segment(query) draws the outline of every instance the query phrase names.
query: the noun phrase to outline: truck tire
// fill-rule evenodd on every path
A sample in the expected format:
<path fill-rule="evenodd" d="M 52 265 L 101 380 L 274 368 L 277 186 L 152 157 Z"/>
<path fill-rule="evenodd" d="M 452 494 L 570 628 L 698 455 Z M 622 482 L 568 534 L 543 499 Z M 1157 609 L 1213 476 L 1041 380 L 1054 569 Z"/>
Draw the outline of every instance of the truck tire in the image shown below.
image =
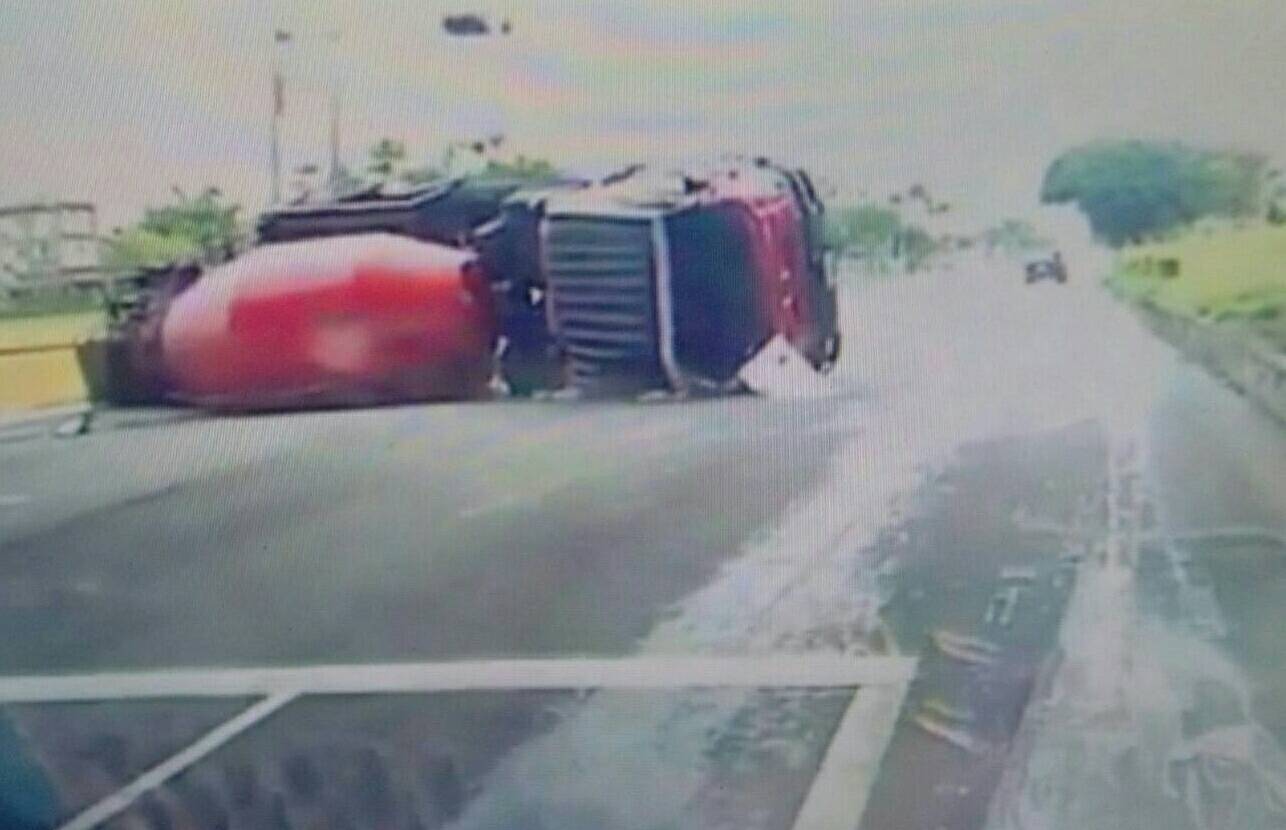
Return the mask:
<path fill-rule="evenodd" d="M 823 359 L 817 368 L 820 373 L 826 374 L 833 370 L 839 359 L 842 348 L 842 334 L 838 331 L 823 342 Z"/>
<path fill-rule="evenodd" d="M 537 392 L 557 390 L 563 386 L 564 374 L 562 362 L 557 355 L 548 353 L 547 348 L 539 346 L 524 348 L 510 345 L 500 357 L 500 373 L 512 396 L 519 397 L 529 397 Z"/>

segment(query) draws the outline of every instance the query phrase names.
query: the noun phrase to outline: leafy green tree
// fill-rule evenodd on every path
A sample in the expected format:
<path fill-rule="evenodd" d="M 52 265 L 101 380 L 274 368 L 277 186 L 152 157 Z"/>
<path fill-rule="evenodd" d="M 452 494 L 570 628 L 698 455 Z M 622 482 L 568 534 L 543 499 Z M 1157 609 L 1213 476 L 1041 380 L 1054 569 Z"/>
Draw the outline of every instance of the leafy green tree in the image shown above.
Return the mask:
<path fill-rule="evenodd" d="M 897 235 L 902 226 L 902 219 L 896 210 L 873 204 L 835 208 L 826 214 L 825 239 L 827 248 L 841 256 L 858 255 L 867 257 L 891 253 Z"/>
<path fill-rule="evenodd" d="M 1048 240 L 1041 237 L 1029 222 L 1011 218 L 1003 221 L 1000 225 L 985 231 L 982 235 L 982 240 L 989 251 L 998 250 L 1007 255 L 1015 255 L 1038 249 L 1049 244 Z"/>
<path fill-rule="evenodd" d="M 410 168 L 402 172 L 400 176 L 400 180 L 411 185 L 424 185 L 444 178 L 444 174 L 439 170 L 431 166 L 426 165 L 424 166 Z"/>
<path fill-rule="evenodd" d="M 407 150 L 404 142 L 389 138 L 383 138 L 371 148 L 366 169 L 371 176 L 381 181 L 389 181 L 394 179 L 405 163 L 407 158 Z"/>
<path fill-rule="evenodd" d="M 1259 210 L 1266 181 L 1267 160 L 1258 155 L 1242 153 L 1195 153 L 1188 159 L 1183 194 L 1183 211 L 1188 222 L 1207 215 L 1244 217 L 1256 214 Z"/>
<path fill-rule="evenodd" d="M 909 271 L 918 270 L 939 247 L 938 243 L 930 233 L 917 225 L 906 222 L 898 210 L 873 203 L 837 208 L 828 212 L 825 233 L 826 247 L 838 256 L 858 256 L 886 267 L 894 261 L 901 261 Z"/>
<path fill-rule="evenodd" d="M 434 166 L 428 165 L 413 166 L 409 164 L 409 154 L 403 141 L 384 137 L 369 150 L 366 171 L 369 179 L 366 185 L 399 182 L 410 185 L 422 185 L 444 178 L 443 172 Z"/>
<path fill-rule="evenodd" d="M 366 171 L 376 184 L 399 182 L 412 185 L 426 184 L 454 175 L 460 175 L 460 166 L 457 162 L 462 151 L 468 163 L 463 169 L 473 171 L 465 174 L 475 177 L 516 179 L 536 182 L 556 178 L 559 172 L 549 160 L 518 155 L 509 161 L 486 157 L 503 143 L 503 136 L 494 136 L 487 139 L 473 142 L 454 142 L 447 147 L 439 165 L 409 166 L 406 145 L 400 140 L 384 138 L 371 148 Z"/>
<path fill-rule="evenodd" d="M 938 246 L 931 234 L 917 226 L 909 226 L 902 231 L 900 241 L 901 252 L 908 271 L 915 271 L 922 267 L 931 255 L 936 252 Z"/>
<path fill-rule="evenodd" d="M 1096 142 L 1073 149 L 1061 155 L 1047 169 L 1040 192 L 1041 202 L 1052 204 L 1075 203 L 1086 216 L 1095 236 L 1114 246 L 1159 237 L 1205 216 L 1246 216 L 1259 211 L 1266 164 L 1263 158 L 1253 154 L 1196 150 L 1177 143 L 1160 143 L 1129 140 Z"/>
<path fill-rule="evenodd" d="M 128 271 L 146 267 L 158 267 L 177 262 L 199 258 L 199 245 L 189 237 L 163 235 L 138 226 L 118 230 L 108 241 L 104 264 L 111 270 Z"/>
<path fill-rule="evenodd" d="M 177 200 L 172 204 L 146 210 L 141 220 L 131 226 L 116 230 L 108 240 L 104 260 L 109 268 L 124 270 L 161 266 L 184 260 L 216 261 L 230 256 L 244 240 L 245 234 L 239 217 L 240 207 L 225 201 L 220 191 L 212 186 L 193 198 L 176 189 Z"/>
<path fill-rule="evenodd" d="M 510 178 L 535 181 L 548 180 L 556 177 L 558 172 L 554 165 L 549 160 L 537 158 L 529 158 L 520 154 L 511 161 L 503 161 L 494 159 L 488 160 L 482 172 L 484 176 L 499 178 Z"/>

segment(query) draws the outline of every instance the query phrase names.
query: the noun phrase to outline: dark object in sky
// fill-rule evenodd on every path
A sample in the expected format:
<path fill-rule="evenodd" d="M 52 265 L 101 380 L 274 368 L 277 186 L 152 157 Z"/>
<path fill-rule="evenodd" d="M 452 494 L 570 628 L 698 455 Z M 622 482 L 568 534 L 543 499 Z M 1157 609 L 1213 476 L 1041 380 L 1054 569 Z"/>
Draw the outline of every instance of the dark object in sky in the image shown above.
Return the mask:
<path fill-rule="evenodd" d="M 492 27 L 482 15 L 474 13 L 462 13 L 443 16 L 442 23 L 443 29 L 448 34 L 455 36 L 480 36 L 492 34 Z M 502 35 L 509 35 L 512 30 L 512 23 L 509 19 L 505 19 L 499 25 L 498 32 Z"/>
<path fill-rule="evenodd" d="M 444 16 L 442 22 L 443 28 L 448 34 L 456 36 L 470 36 L 485 35 L 490 33 L 490 27 L 482 16 L 474 13 L 463 13 Z"/>

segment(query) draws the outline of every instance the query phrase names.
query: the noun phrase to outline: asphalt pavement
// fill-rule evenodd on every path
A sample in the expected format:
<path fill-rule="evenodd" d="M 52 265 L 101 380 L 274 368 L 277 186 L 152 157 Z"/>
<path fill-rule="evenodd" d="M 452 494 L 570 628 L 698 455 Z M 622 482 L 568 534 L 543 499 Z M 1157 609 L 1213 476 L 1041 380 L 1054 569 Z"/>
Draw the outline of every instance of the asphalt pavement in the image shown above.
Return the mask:
<path fill-rule="evenodd" d="M 1071 284 L 1023 286 L 1018 263 L 973 257 L 912 278 L 844 277 L 845 358 L 815 394 L 649 402 L 513 401 L 216 418 L 179 412 L 103 413 L 85 431 L 0 433 L 0 675 L 185 667 L 410 661 L 526 656 L 893 651 L 922 656 L 922 675 L 912 687 L 867 811 L 869 828 L 928 816 L 956 828 L 978 827 L 1041 667 L 1053 652 L 1072 575 L 1059 566 L 1060 542 L 1035 526 L 1070 521 L 1100 487 L 1106 448 L 1121 436 L 1144 437 L 1167 527 L 1232 520 L 1286 525 L 1281 427 L 1155 341 L 1093 283 L 1100 258 L 1070 253 Z M 850 693 L 826 690 L 681 693 L 500 693 L 296 702 L 139 807 L 133 818 L 166 815 L 176 826 L 272 826 L 283 815 L 320 826 L 363 826 L 384 815 L 432 826 L 518 827 L 791 826 Z M 219 705 L 121 703 L 12 708 L 9 714 L 57 793 L 56 815 L 85 806 L 225 718 Z M 934 630 L 990 640 L 1004 655 L 977 687 L 934 652 Z M 1008 613 L 994 602 L 1014 580 L 1033 582 Z M 348 792 L 386 793 L 337 819 Z M 959 777 L 978 751 L 991 760 L 982 779 Z M 1230 506 L 1215 516 L 1204 495 L 1214 487 Z"/>

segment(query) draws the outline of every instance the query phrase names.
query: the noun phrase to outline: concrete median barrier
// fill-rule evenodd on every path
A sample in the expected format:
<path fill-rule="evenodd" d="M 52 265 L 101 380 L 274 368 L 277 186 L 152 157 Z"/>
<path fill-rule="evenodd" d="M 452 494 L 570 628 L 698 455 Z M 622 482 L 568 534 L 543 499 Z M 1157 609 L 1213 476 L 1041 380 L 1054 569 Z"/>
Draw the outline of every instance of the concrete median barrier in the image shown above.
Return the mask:
<path fill-rule="evenodd" d="M 0 348 L 0 413 L 37 409 L 86 401 L 89 397 L 89 387 L 77 356 L 76 343 L 56 343 L 33 346 Z"/>

